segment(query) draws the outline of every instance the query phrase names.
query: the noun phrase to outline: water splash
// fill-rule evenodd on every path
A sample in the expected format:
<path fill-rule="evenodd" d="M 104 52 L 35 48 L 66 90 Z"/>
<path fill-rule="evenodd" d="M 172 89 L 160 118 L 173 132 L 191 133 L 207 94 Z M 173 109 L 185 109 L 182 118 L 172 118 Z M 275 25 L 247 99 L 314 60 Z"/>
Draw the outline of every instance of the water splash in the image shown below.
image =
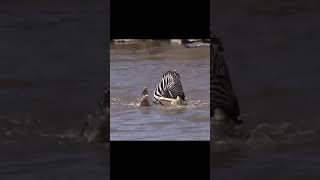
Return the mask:
<path fill-rule="evenodd" d="M 32 118 L 29 113 L 19 113 L 4 115 L 5 114 L 0 115 L 1 124 L 0 133 L 0 137 L 4 140 L 1 142 L 5 144 L 10 143 L 15 143 L 25 141 L 54 141 L 62 143 L 65 142 L 72 142 L 76 143 L 81 142 L 97 142 L 101 134 L 104 133 L 106 138 L 108 132 L 106 132 L 108 123 L 106 119 L 106 116 L 100 113 L 96 112 L 95 114 L 89 114 L 87 120 L 88 126 L 81 130 L 83 122 L 79 122 L 79 124 L 75 124 L 73 128 L 63 130 L 59 130 L 54 128 L 49 128 L 47 124 L 43 124 L 41 120 Z M 108 141 L 104 139 L 104 142 Z M 106 112 L 109 113 L 109 111 Z"/>
<path fill-rule="evenodd" d="M 162 106 L 154 104 L 153 105 L 153 106 L 158 108 L 161 107 L 161 109 L 165 109 L 172 110 L 184 108 L 193 109 L 198 108 L 209 107 L 209 101 L 201 100 L 189 100 L 191 101 L 187 101 L 187 105 L 183 105 L 167 106 Z M 139 107 L 136 105 L 136 101 L 132 101 L 128 100 L 118 97 L 112 97 L 111 100 L 111 106 L 115 107 L 118 106 Z M 128 98 L 131 99 L 135 99 L 132 97 Z"/>
<path fill-rule="evenodd" d="M 284 121 L 277 123 L 263 123 L 259 124 L 252 128 L 248 128 L 242 125 L 234 128 L 233 136 L 228 137 L 224 137 L 213 142 L 217 150 L 220 148 L 225 149 L 227 146 L 232 147 L 239 146 L 243 147 L 244 146 L 252 148 L 256 148 L 275 147 L 283 145 L 297 144 L 316 143 L 320 140 L 320 130 L 315 128 L 303 128 L 296 124 Z"/>

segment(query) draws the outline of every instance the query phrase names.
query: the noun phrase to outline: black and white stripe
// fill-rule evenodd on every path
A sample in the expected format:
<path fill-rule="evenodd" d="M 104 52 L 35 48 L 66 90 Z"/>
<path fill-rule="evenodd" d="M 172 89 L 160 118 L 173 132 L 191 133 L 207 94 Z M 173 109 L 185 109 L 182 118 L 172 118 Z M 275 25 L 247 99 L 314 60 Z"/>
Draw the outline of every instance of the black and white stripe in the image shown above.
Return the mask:
<path fill-rule="evenodd" d="M 221 41 L 213 34 L 211 34 L 211 54 L 210 52 L 211 57 L 210 70 L 211 71 L 210 76 L 210 112 L 211 116 L 214 116 L 214 108 L 220 108 L 224 110 L 228 116 L 230 116 L 233 121 L 237 123 L 242 123 L 238 118 L 240 111 L 238 100 L 235 94 L 232 86 L 230 77 L 228 69 L 223 53 L 224 50 Z"/>
<path fill-rule="evenodd" d="M 185 100 L 185 96 L 180 79 L 180 75 L 175 71 L 177 70 L 170 70 L 163 74 L 163 75 L 160 82 L 156 88 L 155 88 L 153 97 L 155 101 L 161 103 L 159 100 L 160 97 L 171 98 L 177 98 L 178 95 L 179 97 L 180 95 L 181 99 Z"/>

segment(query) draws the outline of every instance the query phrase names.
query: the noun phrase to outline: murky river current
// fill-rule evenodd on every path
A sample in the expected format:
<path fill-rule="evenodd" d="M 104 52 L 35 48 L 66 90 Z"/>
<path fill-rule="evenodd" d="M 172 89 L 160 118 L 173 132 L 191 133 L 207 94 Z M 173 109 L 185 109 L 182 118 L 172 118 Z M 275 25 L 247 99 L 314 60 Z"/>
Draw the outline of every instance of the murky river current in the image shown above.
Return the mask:
<path fill-rule="evenodd" d="M 29 180 L 38 179 L 109 179 L 109 146 L 105 144 L 90 144 L 82 140 L 79 136 L 80 129 L 90 112 L 94 112 L 107 80 L 106 62 L 108 55 L 108 47 L 105 42 L 108 33 L 106 23 L 106 2 L 102 1 L 99 6 L 95 3 L 76 2 L 50 3 L 41 1 L 24 3 L 19 3 L 12 1 L 2 1 L 0 7 L 0 141 L 0 180 L 8 179 L 12 180 L 19 179 Z"/>
<path fill-rule="evenodd" d="M 110 116 L 111 120 L 111 140 L 209 140 L 210 131 L 209 122 L 209 101 L 210 97 L 209 92 L 209 48 L 190 48 L 171 46 L 168 42 L 156 41 L 154 42 L 145 42 L 126 45 L 113 45 L 111 48 L 110 80 L 111 108 L 111 112 Z M 188 104 L 186 107 L 177 108 L 155 107 L 135 107 L 134 102 L 141 94 L 143 87 L 147 87 L 149 91 L 149 99 L 151 102 L 153 95 L 153 91 L 160 81 L 162 74 L 171 69 L 176 69 L 180 75 L 182 84 Z"/>
<path fill-rule="evenodd" d="M 320 114 L 319 110 L 320 98 L 319 92 L 320 86 L 319 79 L 320 75 L 319 44 L 320 37 L 318 20 L 320 16 L 319 5 L 318 1 L 313 0 L 307 1 L 255 1 L 247 0 L 239 2 L 228 0 L 217 0 L 211 7 L 212 24 L 216 32 L 224 42 L 226 60 L 229 68 L 233 84 L 239 98 L 241 112 L 244 118 L 244 123 L 242 129 L 251 135 L 249 139 L 239 141 L 235 140 L 216 143 L 211 150 L 211 179 L 240 179 L 320 179 L 320 153 L 319 149 L 320 131 Z"/>

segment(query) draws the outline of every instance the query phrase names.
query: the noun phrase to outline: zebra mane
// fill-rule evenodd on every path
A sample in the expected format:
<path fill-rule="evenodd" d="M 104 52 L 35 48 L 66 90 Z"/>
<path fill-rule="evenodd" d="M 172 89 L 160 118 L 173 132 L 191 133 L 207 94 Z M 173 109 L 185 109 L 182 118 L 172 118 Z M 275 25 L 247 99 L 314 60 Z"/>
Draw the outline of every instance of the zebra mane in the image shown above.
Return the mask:
<path fill-rule="evenodd" d="M 177 71 L 173 69 L 174 70 L 170 70 L 166 72 L 162 75 L 162 78 L 168 75 L 177 75 L 178 78 L 180 78 L 180 77 L 179 73 L 175 72 Z"/>

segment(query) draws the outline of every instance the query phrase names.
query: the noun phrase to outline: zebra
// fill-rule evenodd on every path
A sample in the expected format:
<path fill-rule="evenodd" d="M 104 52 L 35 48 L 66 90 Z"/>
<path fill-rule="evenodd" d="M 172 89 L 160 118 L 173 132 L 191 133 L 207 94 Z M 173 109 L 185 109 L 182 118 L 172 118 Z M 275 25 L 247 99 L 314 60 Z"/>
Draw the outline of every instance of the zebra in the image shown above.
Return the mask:
<path fill-rule="evenodd" d="M 231 120 L 237 125 L 242 123 L 242 120 L 239 119 L 240 110 L 238 100 L 235 94 L 232 86 L 227 64 L 226 64 L 223 52 L 224 50 L 221 40 L 214 35 L 216 34 L 211 33 L 211 49 L 210 58 L 212 62 L 210 65 L 210 98 L 210 116 L 213 117 L 218 116 L 218 114 L 222 114 L 224 118 Z"/>
<path fill-rule="evenodd" d="M 180 76 L 179 73 L 178 74 L 176 70 L 169 70 L 163 74 L 160 82 L 156 88 L 155 89 L 153 95 L 154 102 L 163 105 L 163 104 L 160 100 L 168 98 L 176 99 L 186 101 L 185 96 L 185 94 L 183 90 L 182 84 L 180 80 Z"/>

